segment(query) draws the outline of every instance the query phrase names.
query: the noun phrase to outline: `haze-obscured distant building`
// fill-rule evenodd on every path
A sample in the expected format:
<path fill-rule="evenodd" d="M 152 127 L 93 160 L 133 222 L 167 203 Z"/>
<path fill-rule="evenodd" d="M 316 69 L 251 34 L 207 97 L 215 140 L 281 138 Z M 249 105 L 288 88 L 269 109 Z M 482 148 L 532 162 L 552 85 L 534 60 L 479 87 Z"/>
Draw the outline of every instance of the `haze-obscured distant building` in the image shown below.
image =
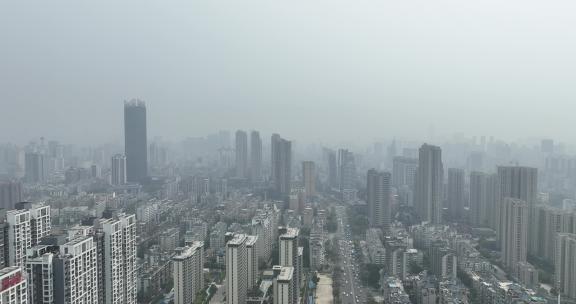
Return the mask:
<path fill-rule="evenodd" d="M 148 156 L 147 133 L 146 107 L 144 102 L 139 100 L 126 101 L 124 105 L 124 118 L 126 169 L 126 177 L 128 182 L 141 182 L 147 178 L 148 174 Z"/>
<path fill-rule="evenodd" d="M 429 222 L 433 224 L 442 224 L 442 202 L 443 168 L 441 151 L 440 147 L 424 144 L 419 148 L 419 164 L 417 174 L 415 197 L 415 201 L 418 214 L 421 220 Z"/>

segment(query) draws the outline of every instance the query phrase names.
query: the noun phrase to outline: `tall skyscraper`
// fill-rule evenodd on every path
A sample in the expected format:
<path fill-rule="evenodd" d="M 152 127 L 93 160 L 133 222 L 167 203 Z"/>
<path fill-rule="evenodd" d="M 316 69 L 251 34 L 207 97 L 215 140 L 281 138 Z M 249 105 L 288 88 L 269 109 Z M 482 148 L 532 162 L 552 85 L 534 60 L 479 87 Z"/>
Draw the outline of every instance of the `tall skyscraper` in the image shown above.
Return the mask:
<path fill-rule="evenodd" d="M 480 172 L 475 172 L 470 173 L 470 223 L 475 227 L 489 227 L 488 222 L 488 214 L 489 210 L 488 199 L 488 178 L 487 174 Z"/>
<path fill-rule="evenodd" d="M 235 137 L 235 149 L 236 171 L 236 178 L 246 178 L 248 173 L 248 140 L 247 133 L 241 130 L 237 130 Z"/>
<path fill-rule="evenodd" d="M 351 200 L 355 198 L 356 184 L 356 170 L 354 154 L 350 151 L 346 149 L 339 149 L 338 154 L 338 165 L 339 187 L 341 198 L 345 201 Z"/>
<path fill-rule="evenodd" d="M 27 152 L 25 155 L 25 180 L 29 183 L 40 183 L 45 181 L 47 177 L 47 166 L 48 166 L 45 155 L 41 153 L 33 152 Z"/>
<path fill-rule="evenodd" d="M 390 191 L 391 181 L 391 175 L 387 172 L 379 172 L 374 169 L 370 169 L 367 174 L 367 202 L 369 210 L 369 221 L 371 226 L 381 228 L 385 233 L 390 230 L 391 220 L 391 195 Z"/>
<path fill-rule="evenodd" d="M 503 263 L 504 265 L 513 275 L 517 275 L 516 270 L 519 262 L 527 262 L 528 236 L 528 215 L 529 217 L 528 205 L 522 200 L 508 197 L 503 200 L 500 208 L 501 220 L 501 228 L 500 235 Z"/>
<path fill-rule="evenodd" d="M 416 190 L 416 206 L 420 217 L 422 221 L 427 221 L 433 224 L 442 224 L 442 203 L 443 167 L 440 147 L 426 144 L 419 148 L 419 164 L 417 173 Z"/>
<path fill-rule="evenodd" d="M 278 230 L 280 234 L 279 241 L 279 262 L 280 266 L 290 267 L 294 267 L 294 277 L 293 282 L 294 285 L 292 289 L 294 291 L 291 303 L 294 304 L 298 303 L 299 292 L 299 288 L 301 272 L 301 267 L 299 257 L 299 229 L 295 228 L 282 228 Z"/>
<path fill-rule="evenodd" d="M 448 212 L 450 219 L 455 220 L 461 219 L 465 216 L 464 209 L 465 202 L 464 189 L 464 170 L 456 168 L 449 168 L 448 171 L 447 197 L 448 205 Z"/>
<path fill-rule="evenodd" d="M 554 282 L 559 293 L 573 299 L 576 298 L 576 234 L 568 233 L 561 233 L 557 235 L 555 247 L 556 245 L 555 270 L 555 278 Z"/>
<path fill-rule="evenodd" d="M 334 151 L 326 149 L 326 157 L 328 176 L 328 185 L 332 188 L 338 188 L 339 184 L 338 179 L 338 168 L 336 155 Z"/>
<path fill-rule="evenodd" d="M 128 182 L 141 182 L 145 180 L 148 175 L 148 159 L 147 130 L 146 109 L 145 102 L 138 100 L 132 100 L 124 103 L 125 146 L 126 164 L 126 176 Z"/>
<path fill-rule="evenodd" d="M 137 291 L 136 228 L 136 219 L 134 215 L 120 214 L 113 218 L 101 221 L 100 225 L 103 236 L 103 246 L 104 250 L 103 255 L 104 291 L 105 303 L 121 304 L 136 304 Z"/>
<path fill-rule="evenodd" d="M 125 155 L 117 154 L 112 157 L 111 168 L 111 184 L 115 186 L 122 185 L 126 183 L 127 182 L 126 173 L 126 159 Z"/>
<path fill-rule="evenodd" d="M 536 228 L 534 216 L 534 210 L 537 199 L 537 178 L 538 173 L 536 168 L 513 166 L 502 166 L 498 168 L 498 174 L 500 181 L 500 192 L 501 200 L 509 197 L 519 199 L 525 202 L 528 208 L 528 221 L 529 225 L 528 238 L 530 241 L 528 249 L 531 253 L 536 253 L 538 244 L 536 242 L 537 238 L 533 237 Z M 498 216 L 502 214 L 501 213 L 496 215 Z"/>
<path fill-rule="evenodd" d="M 254 182 L 258 182 L 262 181 L 262 141 L 260 135 L 258 131 L 252 131 L 250 141 L 250 170 L 251 180 Z"/>
<path fill-rule="evenodd" d="M 271 158 L 272 178 L 275 189 L 275 193 L 278 198 L 286 200 L 291 191 L 291 182 L 292 174 L 291 176 L 292 157 L 291 142 L 282 138 L 277 134 L 273 134 L 271 138 L 271 149 L 272 153 Z"/>
<path fill-rule="evenodd" d="M 247 264 L 246 235 L 242 234 L 233 235 L 233 238 L 227 242 L 226 247 L 226 304 L 241 304 L 246 303 L 248 285 L 247 278 L 248 280 L 247 271 L 248 271 Z"/>
<path fill-rule="evenodd" d="M 22 188 L 19 182 L 12 181 L 0 182 L 0 207 L 8 210 L 13 209 L 16 203 L 22 201 Z"/>
<path fill-rule="evenodd" d="M 187 247 L 180 247 L 176 249 L 177 254 L 172 258 L 173 268 L 174 292 L 174 304 L 183 304 L 194 303 L 197 294 L 203 290 L 204 284 L 203 266 L 204 262 L 204 243 L 202 242 L 195 241 Z"/>
<path fill-rule="evenodd" d="M 302 171 L 303 181 L 305 193 L 307 199 L 316 196 L 316 167 L 314 161 L 303 161 L 302 164 Z"/>

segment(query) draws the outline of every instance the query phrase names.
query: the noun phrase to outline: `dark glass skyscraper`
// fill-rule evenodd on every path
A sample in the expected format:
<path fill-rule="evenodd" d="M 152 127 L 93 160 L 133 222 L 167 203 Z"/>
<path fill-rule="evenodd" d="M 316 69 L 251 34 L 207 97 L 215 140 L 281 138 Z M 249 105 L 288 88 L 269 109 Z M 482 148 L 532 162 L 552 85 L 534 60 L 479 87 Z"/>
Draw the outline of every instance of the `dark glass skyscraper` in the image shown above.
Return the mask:
<path fill-rule="evenodd" d="M 146 115 L 146 107 L 144 102 L 139 100 L 133 100 L 125 102 L 124 109 L 125 137 L 126 174 L 127 180 L 129 182 L 142 182 L 147 176 L 147 138 Z"/>

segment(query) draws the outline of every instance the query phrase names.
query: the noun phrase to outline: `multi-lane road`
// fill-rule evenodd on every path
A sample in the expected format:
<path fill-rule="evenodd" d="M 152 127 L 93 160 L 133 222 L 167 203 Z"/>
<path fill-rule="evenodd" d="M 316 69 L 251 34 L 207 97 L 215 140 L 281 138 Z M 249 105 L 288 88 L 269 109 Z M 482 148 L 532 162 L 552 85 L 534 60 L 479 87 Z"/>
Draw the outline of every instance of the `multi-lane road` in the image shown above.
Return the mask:
<path fill-rule="evenodd" d="M 366 303 L 366 292 L 360 283 L 359 265 L 355 256 L 355 252 L 350 229 L 347 223 L 347 218 L 344 208 L 338 208 L 337 212 L 338 220 L 338 232 L 340 264 L 343 272 L 342 275 L 341 287 L 342 293 L 341 298 L 343 304 L 362 303 Z"/>

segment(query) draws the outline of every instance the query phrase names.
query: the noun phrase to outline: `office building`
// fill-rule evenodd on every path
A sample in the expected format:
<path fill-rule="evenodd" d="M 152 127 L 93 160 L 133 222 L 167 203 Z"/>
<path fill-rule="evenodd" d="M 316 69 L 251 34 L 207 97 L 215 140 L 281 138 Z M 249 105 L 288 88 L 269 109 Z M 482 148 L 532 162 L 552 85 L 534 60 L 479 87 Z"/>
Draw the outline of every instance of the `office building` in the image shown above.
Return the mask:
<path fill-rule="evenodd" d="M 0 304 L 22 304 L 28 302 L 28 295 L 26 275 L 23 272 L 22 268 L 18 267 L 7 267 L 0 270 L 0 282 L 2 282 L 2 287 L 0 290 Z"/>
<path fill-rule="evenodd" d="M 0 181 L 0 208 L 3 208 L 7 210 L 13 209 L 16 203 L 22 201 L 22 188 L 21 183 L 13 181 L 6 181 L 4 182 Z"/>
<path fill-rule="evenodd" d="M 316 196 L 316 167 L 314 161 L 303 161 L 302 164 L 302 172 L 304 188 L 305 195 L 307 199 L 305 200 L 308 201 L 312 197 Z"/>
<path fill-rule="evenodd" d="M 226 304 L 241 304 L 246 303 L 248 284 L 247 280 L 248 278 L 247 273 L 248 269 L 246 243 L 246 235 L 242 234 L 236 234 L 227 242 L 226 247 Z"/>
<path fill-rule="evenodd" d="M 146 107 L 144 102 L 139 100 L 132 100 L 124 103 L 125 148 L 126 164 L 126 178 L 128 182 L 135 182 L 135 183 L 144 181 L 148 175 L 148 159 L 147 130 Z"/>
<path fill-rule="evenodd" d="M 385 233 L 389 232 L 391 224 L 391 214 L 392 210 L 391 205 L 391 195 L 390 191 L 391 181 L 391 175 L 387 172 L 379 172 L 374 169 L 370 169 L 367 174 L 367 201 L 369 212 L 369 222 L 371 226 L 381 228 Z"/>
<path fill-rule="evenodd" d="M 503 199 L 500 209 L 501 218 L 500 231 L 501 248 L 502 252 L 503 263 L 505 267 L 509 271 L 516 277 L 516 269 L 518 262 L 527 262 L 528 236 L 528 204 L 522 200 L 508 197 Z"/>
<path fill-rule="evenodd" d="M 464 218 L 465 214 L 464 176 L 464 170 L 456 168 L 449 168 L 448 171 L 447 196 L 448 208 L 448 215 L 450 219 L 456 221 L 460 220 Z"/>
<path fill-rule="evenodd" d="M 294 304 L 293 300 L 295 297 L 294 293 L 297 292 L 293 289 L 294 283 L 294 267 L 278 266 L 273 266 L 274 279 L 273 280 L 273 304 Z"/>
<path fill-rule="evenodd" d="M 434 224 L 442 224 L 442 205 L 443 171 L 443 167 L 440 147 L 427 144 L 423 144 L 419 150 L 419 163 L 416 181 L 416 193 L 415 201 L 418 214 L 422 221 Z"/>
<path fill-rule="evenodd" d="M 262 182 L 262 141 L 260 135 L 258 131 L 252 131 L 250 139 L 250 175 L 252 182 Z"/>
<path fill-rule="evenodd" d="M 204 285 L 203 265 L 204 265 L 204 243 L 196 241 L 185 247 L 180 247 L 176 249 L 176 255 L 172 258 L 173 270 L 174 294 L 174 304 L 186 304 L 195 302 L 196 296 L 199 292 L 203 291 Z"/>
<path fill-rule="evenodd" d="M 126 173 L 126 158 L 125 156 L 120 154 L 116 154 L 116 155 L 112 157 L 111 166 L 111 184 L 115 186 L 123 185 L 126 184 L 127 180 Z"/>
<path fill-rule="evenodd" d="M 236 177 L 242 179 L 247 178 L 248 172 L 248 140 L 247 133 L 241 130 L 237 130 L 235 137 L 235 151 Z"/>
<path fill-rule="evenodd" d="M 273 134 L 271 138 L 271 149 L 272 153 L 271 158 L 271 163 L 272 181 L 274 185 L 275 194 L 277 198 L 286 200 L 291 192 L 291 182 L 292 174 L 291 176 L 292 157 L 291 142 L 282 138 L 277 134 Z"/>

